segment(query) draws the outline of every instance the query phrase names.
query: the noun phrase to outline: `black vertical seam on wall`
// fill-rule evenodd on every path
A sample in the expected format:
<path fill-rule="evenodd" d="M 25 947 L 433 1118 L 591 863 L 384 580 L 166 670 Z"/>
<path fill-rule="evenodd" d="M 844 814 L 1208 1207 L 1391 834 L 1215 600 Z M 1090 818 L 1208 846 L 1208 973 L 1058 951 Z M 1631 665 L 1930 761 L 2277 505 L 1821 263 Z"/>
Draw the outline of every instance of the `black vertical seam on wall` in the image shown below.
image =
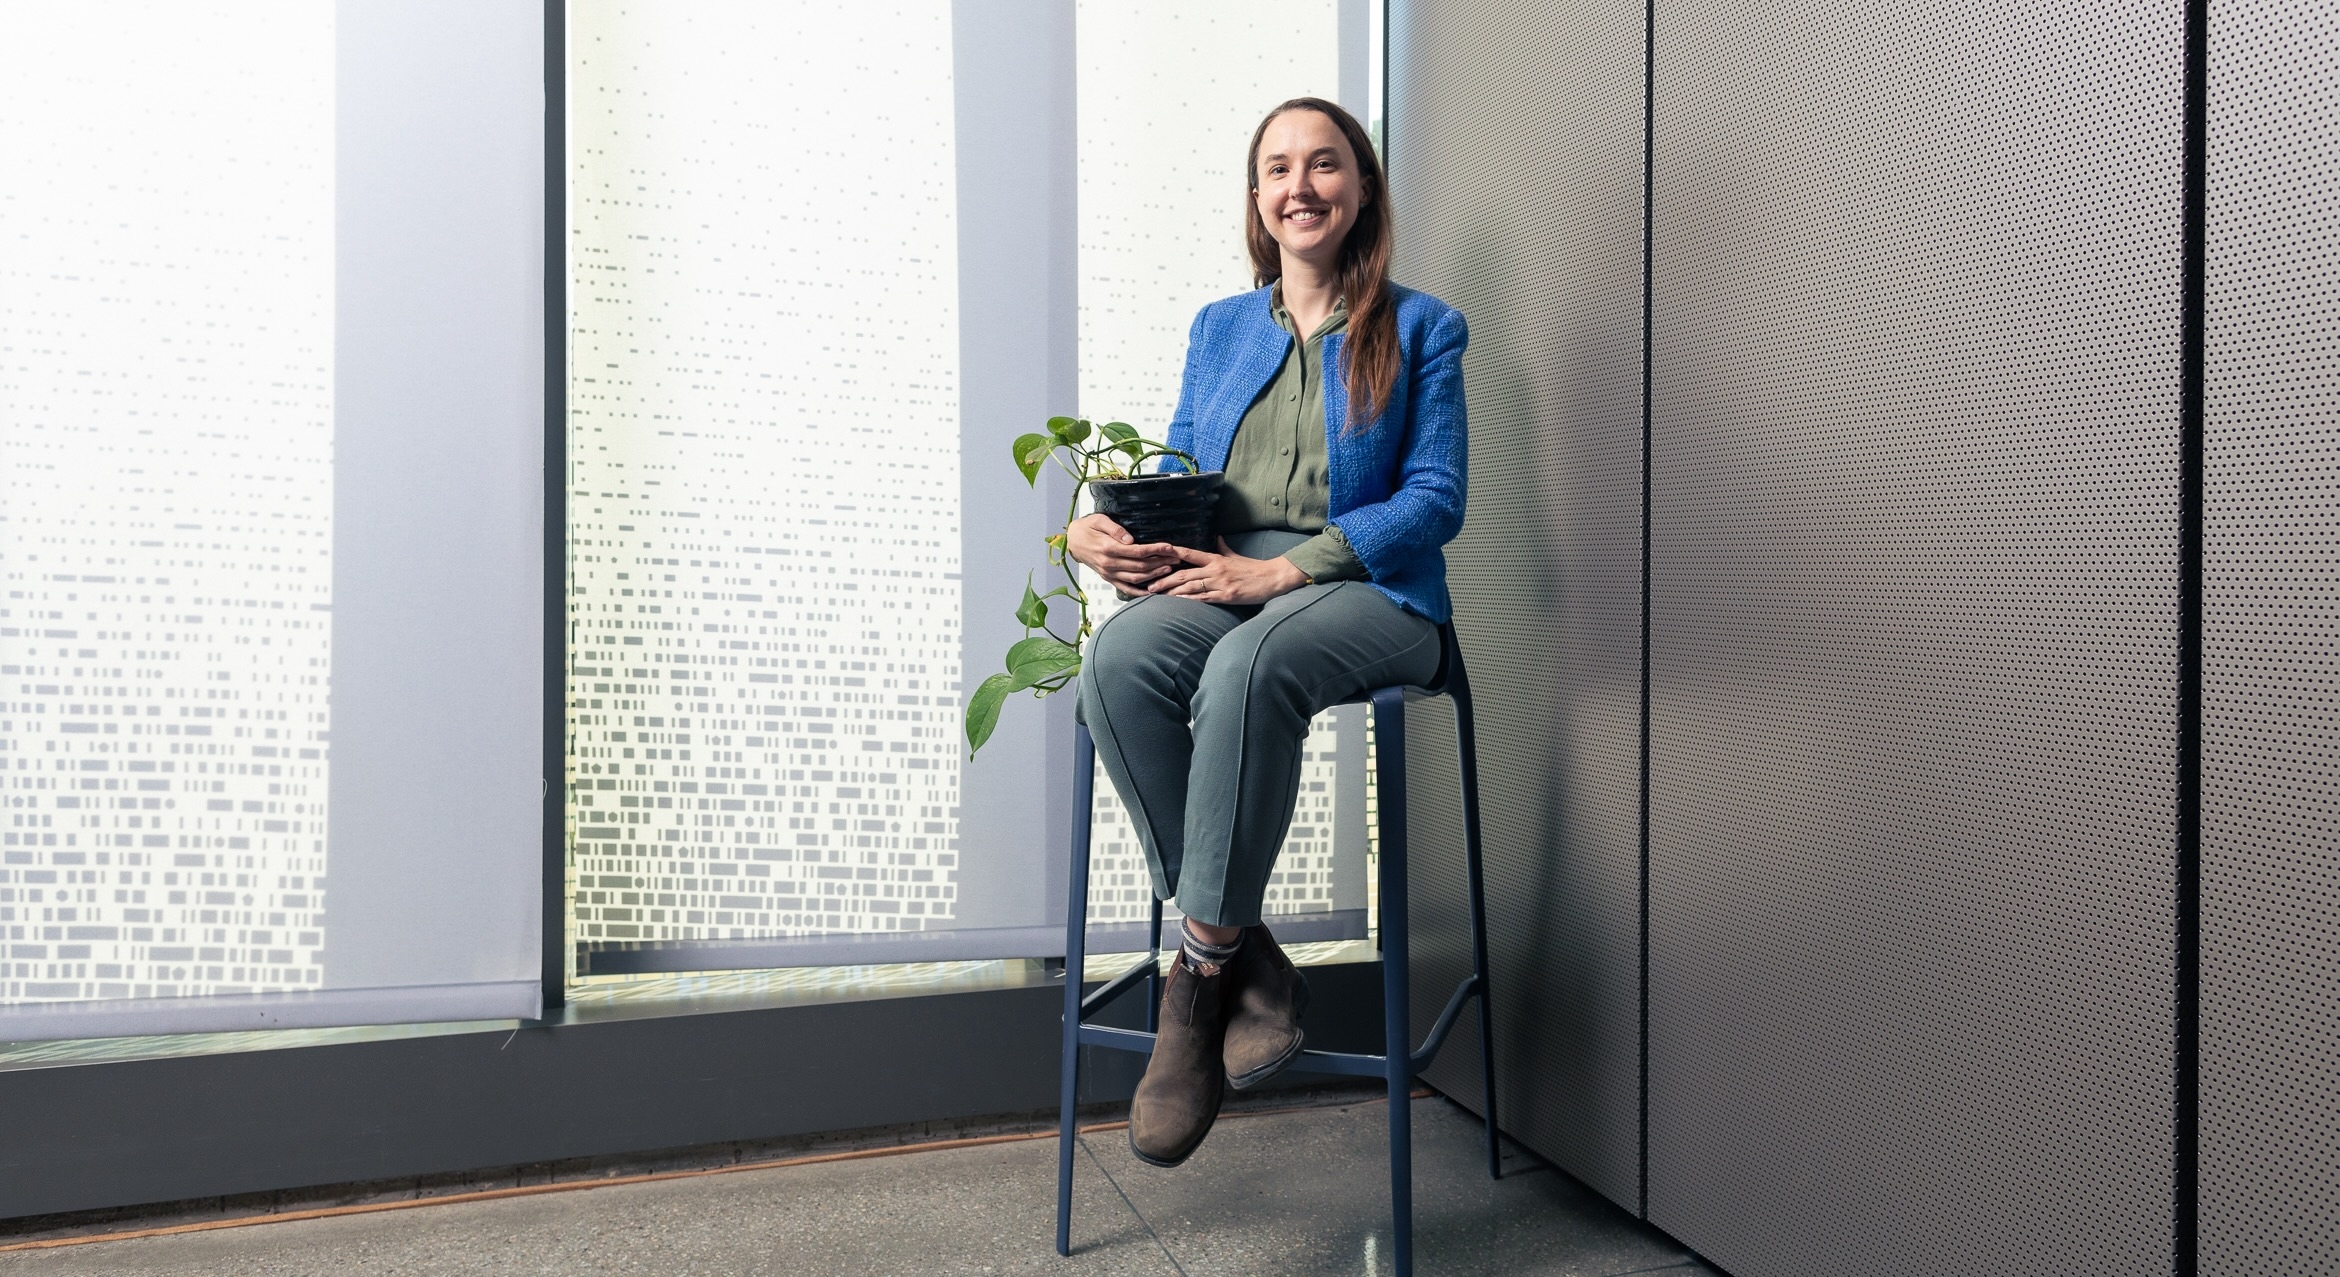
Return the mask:
<path fill-rule="evenodd" d="M 2175 1033 L 2173 1083 L 2173 1270 L 2179 1277 L 2194 1277 L 2198 1267 L 2199 1057 L 2203 603 L 2205 545 L 2208 0 L 2189 0 L 2186 10 L 2183 128 L 2177 697 Z"/>
<path fill-rule="evenodd" d="M 565 819 L 567 636 L 566 395 L 565 0 L 545 0 L 543 11 L 543 368 L 543 416 L 544 583 L 543 654 L 541 983 L 544 1012 L 565 1006 L 567 844 Z"/>
<path fill-rule="evenodd" d="M 1639 811 L 1639 966 L 1638 1215 L 1648 1218 L 1649 1179 L 1650 804 L 1652 485 L 1652 415 L 1654 187 L 1654 46 L 1655 0 L 1645 0 L 1645 36 L 1642 313 L 1642 404 L 1641 597 Z"/>

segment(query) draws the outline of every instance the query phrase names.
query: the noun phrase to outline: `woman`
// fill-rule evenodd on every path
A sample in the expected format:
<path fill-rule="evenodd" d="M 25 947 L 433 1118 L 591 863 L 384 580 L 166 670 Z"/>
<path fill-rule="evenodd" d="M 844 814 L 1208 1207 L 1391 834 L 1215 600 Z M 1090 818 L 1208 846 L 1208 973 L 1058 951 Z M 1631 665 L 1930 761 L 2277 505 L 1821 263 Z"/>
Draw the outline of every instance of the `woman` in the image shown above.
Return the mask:
<path fill-rule="evenodd" d="M 1151 1165 L 1177 1166 L 1203 1142 L 1227 1087 L 1262 1083 L 1299 1054 L 1306 984 L 1259 922 L 1265 887 L 1294 809 L 1302 743 L 1313 714 L 1377 686 L 1426 684 L 1436 677 L 1448 601 L 1441 548 L 1460 529 L 1465 503 L 1465 427 L 1460 362 L 1467 336 L 1461 314 L 1432 297 L 1387 283 L 1391 226 L 1383 174 L 1364 129 L 1337 104 L 1305 97 L 1277 106 L 1255 131 L 1250 150 L 1247 243 L 1260 289 L 1206 306 L 1193 323 L 1179 404 L 1166 441 L 1227 475 L 1218 515 L 1221 554 L 1135 541 L 1107 516 L 1089 515 L 1067 528 L 1070 553 L 1135 599 L 1092 636 L 1080 685 L 1081 706 L 1107 771 L 1132 811 L 1160 899 L 1175 896 L 1187 922 L 1165 991 L 1156 1046 L 1134 1101 L 1129 1129 L 1133 1152 Z"/>

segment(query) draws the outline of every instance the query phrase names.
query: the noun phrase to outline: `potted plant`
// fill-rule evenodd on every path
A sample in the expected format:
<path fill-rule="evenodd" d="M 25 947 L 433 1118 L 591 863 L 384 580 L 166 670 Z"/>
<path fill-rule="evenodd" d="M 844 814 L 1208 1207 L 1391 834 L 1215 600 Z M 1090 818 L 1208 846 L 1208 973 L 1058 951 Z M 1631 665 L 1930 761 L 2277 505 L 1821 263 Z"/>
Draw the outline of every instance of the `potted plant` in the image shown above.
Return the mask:
<path fill-rule="evenodd" d="M 1012 458 L 1028 484 L 1036 485 L 1040 470 L 1051 458 L 1075 480 L 1066 523 L 1079 516 L 1083 494 L 1141 542 L 1166 542 L 1203 550 L 1213 548 L 1210 530 L 1222 474 L 1200 472 L 1192 455 L 1143 438 L 1127 423 L 1109 422 L 1099 428 L 1087 420 L 1061 416 L 1048 419 L 1046 433 L 1028 433 L 1013 441 Z M 1064 571 L 1065 583 L 1041 594 L 1028 582 L 1015 614 L 1027 636 L 1010 647 L 1004 672 L 989 675 L 966 701 L 963 722 L 971 754 L 990 738 L 1007 695 L 1029 689 L 1037 699 L 1066 687 L 1080 672 L 1083 646 L 1093 630 L 1088 601 L 1067 548 L 1067 535 L 1061 531 L 1046 538 L 1050 564 Z M 1049 600 L 1071 599 L 1079 622 L 1070 638 L 1060 637 L 1050 623 Z M 1139 473 L 1146 461 L 1167 457 L 1184 469 L 1154 474 Z"/>

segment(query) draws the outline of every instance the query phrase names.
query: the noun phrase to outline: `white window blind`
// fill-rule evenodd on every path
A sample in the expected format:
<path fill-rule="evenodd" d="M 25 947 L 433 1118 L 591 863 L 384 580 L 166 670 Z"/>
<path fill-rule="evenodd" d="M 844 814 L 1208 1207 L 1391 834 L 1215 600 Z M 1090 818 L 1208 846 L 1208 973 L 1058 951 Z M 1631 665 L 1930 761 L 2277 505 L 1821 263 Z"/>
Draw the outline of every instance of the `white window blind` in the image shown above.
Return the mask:
<path fill-rule="evenodd" d="M 0 13 L 0 654 L 0 943 L 0 1039 L 530 1016 L 537 1006 L 540 517 L 538 17 L 528 5 L 349 7 L 315 2 L 113 3 L 12 5 Z"/>

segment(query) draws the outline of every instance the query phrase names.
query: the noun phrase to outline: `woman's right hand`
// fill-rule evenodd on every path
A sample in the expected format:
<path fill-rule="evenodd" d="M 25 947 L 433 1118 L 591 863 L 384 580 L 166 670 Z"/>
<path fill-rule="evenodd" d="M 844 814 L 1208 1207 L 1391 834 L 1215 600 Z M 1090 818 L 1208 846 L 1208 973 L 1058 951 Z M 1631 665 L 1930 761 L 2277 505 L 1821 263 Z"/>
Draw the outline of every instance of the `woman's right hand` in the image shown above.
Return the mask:
<path fill-rule="evenodd" d="M 1074 559 L 1092 569 L 1111 584 L 1131 592 L 1142 592 L 1149 583 L 1182 565 L 1174 547 L 1161 543 L 1137 544 L 1131 534 L 1107 516 L 1093 513 L 1071 522 L 1066 528 L 1067 551 Z"/>

